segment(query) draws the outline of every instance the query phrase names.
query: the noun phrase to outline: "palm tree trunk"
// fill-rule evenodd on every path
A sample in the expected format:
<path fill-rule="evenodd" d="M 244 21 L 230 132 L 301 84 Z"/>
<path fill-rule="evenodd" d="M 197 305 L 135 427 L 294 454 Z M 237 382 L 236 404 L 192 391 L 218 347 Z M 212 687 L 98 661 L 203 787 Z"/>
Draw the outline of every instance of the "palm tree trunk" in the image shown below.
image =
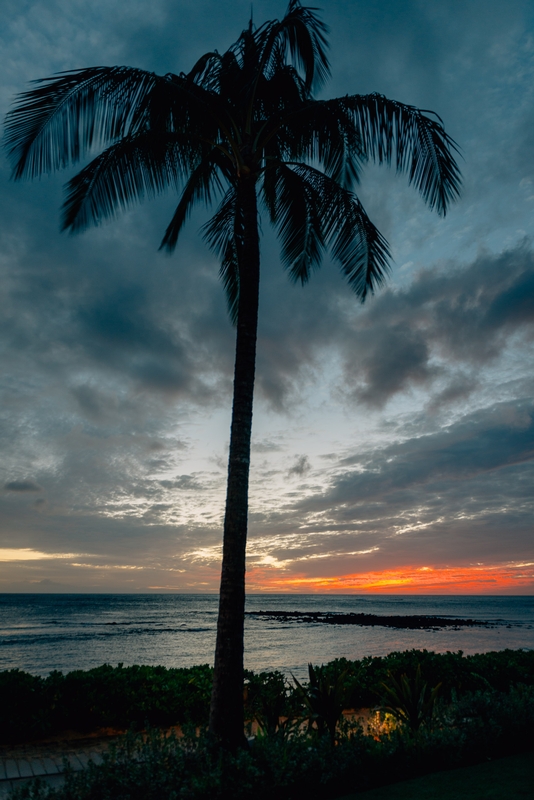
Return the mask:
<path fill-rule="evenodd" d="M 234 750 L 244 743 L 243 680 L 245 586 L 245 564 L 247 529 L 249 471 L 259 292 L 259 239 L 255 179 L 251 176 L 240 181 L 239 193 L 243 211 L 243 239 L 239 262 L 239 298 L 234 376 L 234 393 L 232 414 L 221 578 L 214 675 L 210 712 L 210 730 L 226 748 Z"/>

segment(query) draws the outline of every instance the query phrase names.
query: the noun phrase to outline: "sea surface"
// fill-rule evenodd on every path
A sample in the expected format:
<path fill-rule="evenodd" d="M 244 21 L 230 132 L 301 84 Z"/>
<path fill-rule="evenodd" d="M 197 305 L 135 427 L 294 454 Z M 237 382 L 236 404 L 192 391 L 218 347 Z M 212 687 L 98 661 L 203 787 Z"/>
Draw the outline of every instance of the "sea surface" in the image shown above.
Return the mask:
<path fill-rule="evenodd" d="M 22 594 L 0 594 L 0 670 L 17 668 L 43 677 L 53 670 L 68 671 L 93 668 L 104 663 L 129 665 L 140 664 L 184 667 L 213 662 L 218 599 L 216 595 Z M 534 649 L 534 596 L 508 596 L 288 595 L 248 595 L 247 611 L 271 610 L 358 613 L 385 615 L 433 615 L 442 617 L 475 619 L 487 622 L 488 626 L 454 629 L 420 630 L 334 625 L 247 617 L 245 625 L 245 666 L 256 671 L 277 669 L 300 678 L 306 678 L 308 661 L 318 665 L 340 657 L 356 659 L 415 648 L 440 652 L 461 650 L 467 654 L 512 648 Z"/>

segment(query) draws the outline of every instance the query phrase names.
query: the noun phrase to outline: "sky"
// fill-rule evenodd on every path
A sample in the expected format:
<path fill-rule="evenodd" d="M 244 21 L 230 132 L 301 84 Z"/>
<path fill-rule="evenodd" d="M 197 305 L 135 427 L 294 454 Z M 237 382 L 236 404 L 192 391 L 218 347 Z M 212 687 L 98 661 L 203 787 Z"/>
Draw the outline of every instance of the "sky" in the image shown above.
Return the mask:
<path fill-rule="evenodd" d="M 261 297 L 251 471 L 247 584 L 248 592 L 534 594 L 533 458 L 534 218 L 534 7 L 529 0 L 350 0 L 323 0 L 323 18 L 330 27 L 332 77 L 318 97 L 375 92 L 438 114 L 461 149 L 462 195 L 444 219 L 431 212 L 404 176 L 371 164 L 366 167 L 358 193 L 369 215 L 389 242 L 394 260 L 388 284 L 361 306 L 328 256 L 306 287 L 292 285 L 281 267 L 277 242 L 263 217 Z M 131 209 L 112 222 L 71 237 L 59 232 L 63 188 L 74 168 L 33 182 L 13 183 L 4 152 L 0 158 L 0 448 L 0 592 L 214 592 L 218 590 L 231 403 L 234 336 L 215 259 L 198 232 L 210 212 L 195 212 L 173 256 L 157 251 L 177 198 L 169 193 Z M 161 73 L 187 71 L 204 51 L 226 50 L 248 24 L 251 3 L 241 0 L 2 0 L 0 110 L 3 118 L 28 81 L 77 67 L 123 64 Z M 263 0 L 252 5 L 255 23 L 284 16 L 283 0 Z"/>

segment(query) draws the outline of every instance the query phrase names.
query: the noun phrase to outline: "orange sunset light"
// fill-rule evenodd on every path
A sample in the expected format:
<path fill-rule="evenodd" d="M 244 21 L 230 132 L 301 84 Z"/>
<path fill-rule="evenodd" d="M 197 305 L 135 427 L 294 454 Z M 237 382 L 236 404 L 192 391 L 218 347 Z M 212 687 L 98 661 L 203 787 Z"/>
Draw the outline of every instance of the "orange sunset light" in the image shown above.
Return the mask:
<path fill-rule="evenodd" d="M 285 575 L 279 571 L 262 568 L 252 568 L 247 573 L 247 585 L 249 591 L 340 593 L 382 593 L 491 594 L 506 593 L 529 594 L 534 593 L 534 562 L 499 565 L 485 565 L 450 567 L 408 566 L 396 569 L 325 577 L 313 577 L 302 574 Z"/>

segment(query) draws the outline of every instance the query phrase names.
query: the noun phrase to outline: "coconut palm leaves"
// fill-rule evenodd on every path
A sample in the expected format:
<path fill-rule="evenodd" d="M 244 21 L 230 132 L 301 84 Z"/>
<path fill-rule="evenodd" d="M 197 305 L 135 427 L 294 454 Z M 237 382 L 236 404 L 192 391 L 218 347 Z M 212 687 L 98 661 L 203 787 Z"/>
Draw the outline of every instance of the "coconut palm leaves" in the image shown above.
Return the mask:
<path fill-rule="evenodd" d="M 68 184 L 62 227 L 73 232 L 108 219 L 129 205 L 169 189 L 179 192 L 179 201 L 161 246 L 172 251 L 192 207 L 199 202 L 209 205 L 218 198 L 223 201 L 204 233 L 223 261 L 222 277 L 233 309 L 237 295 L 235 229 L 228 239 L 228 209 L 239 215 L 235 193 L 240 176 L 252 173 L 267 213 L 281 236 L 283 262 L 293 280 L 307 281 L 329 247 L 352 288 L 362 300 L 385 280 L 389 255 L 387 244 L 365 213 L 354 191 L 366 159 L 389 164 L 408 176 L 430 207 L 443 214 L 458 194 L 461 176 L 453 156 L 456 146 L 436 117 L 376 94 L 348 96 L 326 101 L 314 101 L 311 94 L 329 75 L 325 26 L 313 11 L 291 0 L 285 17 L 254 29 L 251 24 L 225 54 L 214 52 L 203 55 L 188 74 L 162 76 L 129 67 L 99 67 L 72 71 L 36 82 L 36 87 L 22 95 L 7 120 L 6 139 L 16 178 L 34 177 L 76 163 L 97 148 L 105 148 Z"/>

